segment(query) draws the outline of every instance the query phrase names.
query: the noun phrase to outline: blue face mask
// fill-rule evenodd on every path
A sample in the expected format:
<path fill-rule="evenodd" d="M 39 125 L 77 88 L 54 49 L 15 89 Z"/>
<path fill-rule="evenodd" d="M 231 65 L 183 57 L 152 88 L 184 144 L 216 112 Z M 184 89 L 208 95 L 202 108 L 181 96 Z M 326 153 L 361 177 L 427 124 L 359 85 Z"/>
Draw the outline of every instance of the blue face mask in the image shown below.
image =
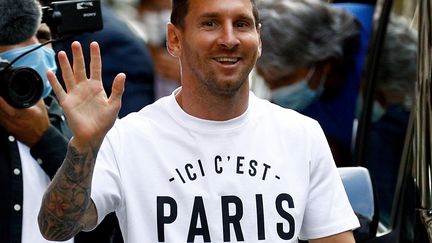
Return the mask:
<path fill-rule="evenodd" d="M 298 111 L 302 111 L 314 101 L 320 97 L 324 89 L 324 81 L 325 77 L 321 78 L 320 84 L 317 89 L 311 89 L 308 83 L 314 72 L 316 68 L 312 68 L 309 72 L 306 78 L 303 80 L 290 85 L 285 86 L 275 89 L 271 91 L 271 96 L 272 102 L 286 108 L 289 108 Z"/>
<path fill-rule="evenodd" d="M 21 58 L 12 65 L 15 67 L 28 67 L 34 69 L 39 74 L 43 81 L 44 87 L 42 95 L 43 98 L 47 97 L 51 92 L 52 88 L 47 78 L 47 71 L 50 70 L 55 73 L 57 68 L 55 60 L 55 52 L 51 49 L 44 46 L 34 51 L 27 54 Z M 40 45 L 41 44 L 35 44 L 27 46 L 13 49 L 6 52 L 0 53 L 0 58 L 4 59 L 11 62 L 16 58 L 23 53 L 32 49 Z"/>

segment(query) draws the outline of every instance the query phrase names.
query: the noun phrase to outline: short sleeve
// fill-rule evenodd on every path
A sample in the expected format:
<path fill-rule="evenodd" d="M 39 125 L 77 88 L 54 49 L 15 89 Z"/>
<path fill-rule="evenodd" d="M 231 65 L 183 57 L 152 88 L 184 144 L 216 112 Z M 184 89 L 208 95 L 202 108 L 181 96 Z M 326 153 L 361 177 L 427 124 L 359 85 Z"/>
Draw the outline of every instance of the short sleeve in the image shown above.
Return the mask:
<path fill-rule="evenodd" d="M 311 129 L 311 156 L 309 192 L 303 223 L 300 232 L 300 238 L 305 240 L 310 239 L 315 239 L 333 235 L 354 229 L 360 226 L 357 217 L 354 213 L 350 204 L 334 161 L 328 144 L 324 134 L 317 122 Z"/>
<path fill-rule="evenodd" d="M 96 206 L 98 217 L 98 225 L 108 213 L 118 210 L 122 203 L 123 194 L 120 173 L 118 167 L 113 144 L 111 143 L 114 139 L 107 136 L 101 146 L 97 158 L 93 176 L 91 197 Z"/>

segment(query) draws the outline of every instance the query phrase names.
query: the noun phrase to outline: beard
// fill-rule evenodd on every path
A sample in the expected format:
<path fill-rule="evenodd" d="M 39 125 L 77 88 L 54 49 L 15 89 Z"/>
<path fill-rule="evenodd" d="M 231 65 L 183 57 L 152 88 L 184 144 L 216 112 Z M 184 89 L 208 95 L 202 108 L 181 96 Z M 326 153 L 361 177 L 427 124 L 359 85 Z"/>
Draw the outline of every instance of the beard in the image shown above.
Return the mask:
<path fill-rule="evenodd" d="M 217 55 L 211 52 L 205 56 L 200 56 L 198 52 L 194 51 L 195 49 L 187 45 L 186 52 L 189 55 L 185 57 L 185 63 L 190 69 L 192 74 L 203 89 L 212 94 L 222 96 L 231 96 L 237 94 L 241 87 L 248 83 L 248 77 L 257 59 L 257 53 L 244 55 L 237 50 L 229 51 L 221 51 L 217 52 Z M 238 56 L 242 57 L 240 61 L 240 66 L 234 71 L 231 70 L 228 74 L 222 71 L 217 69 L 215 61 L 209 58 L 215 56 L 225 56 L 223 55 L 232 56 Z"/>
<path fill-rule="evenodd" d="M 195 75 L 199 77 L 200 83 L 203 86 L 212 93 L 224 96 L 230 96 L 237 93 L 240 88 L 248 81 L 248 76 L 251 69 L 242 72 L 235 76 L 231 77 L 223 77 L 214 70 L 212 69 L 204 69 L 207 67 L 203 67 L 202 71 L 197 71 L 197 69 L 192 70 Z"/>

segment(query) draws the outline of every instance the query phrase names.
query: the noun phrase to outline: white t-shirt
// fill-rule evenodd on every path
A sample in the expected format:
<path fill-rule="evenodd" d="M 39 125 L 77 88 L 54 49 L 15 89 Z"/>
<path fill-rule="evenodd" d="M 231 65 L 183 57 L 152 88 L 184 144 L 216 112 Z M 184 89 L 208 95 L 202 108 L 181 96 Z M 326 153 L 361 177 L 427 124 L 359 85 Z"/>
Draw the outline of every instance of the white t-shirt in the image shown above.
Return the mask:
<path fill-rule="evenodd" d="M 226 121 L 211 121 L 195 118 L 184 112 L 174 99 L 175 91 L 171 96 L 163 98 L 151 105 L 118 121 L 108 134 L 98 155 L 93 181 L 92 194 L 98 213 L 98 223 L 111 211 L 116 211 L 125 241 L 129 243 L 158 242 L 281 242 L 297 242 L 297 238 L 310 239 L 328 236 L 358 227 L 359 223 L 350 205 L 324 135 L 317 122 L 294 111 L 282 108 L 250 94 L 248 110 L 239 117 Z"/>
<path fill-rule="evenodd" d="M 29 147 L 21 142 L 18 142 L 18 146 L 20 155 L 23 177 L 23 205 L 16 205 L 14 206 L 23 210 L 22 229 L 22 238 L 21 243 L 42 243 L 55 242 L 53 241 L 49 241 L 45 239 L 40 232 L 37 219 L 42 200 L 44 193 L 47 188 L 50 181 L 49 177 L 43 170 L 36 160 L 31 156 Z M 73 238 L 64 243 L 74 243 Z"/>

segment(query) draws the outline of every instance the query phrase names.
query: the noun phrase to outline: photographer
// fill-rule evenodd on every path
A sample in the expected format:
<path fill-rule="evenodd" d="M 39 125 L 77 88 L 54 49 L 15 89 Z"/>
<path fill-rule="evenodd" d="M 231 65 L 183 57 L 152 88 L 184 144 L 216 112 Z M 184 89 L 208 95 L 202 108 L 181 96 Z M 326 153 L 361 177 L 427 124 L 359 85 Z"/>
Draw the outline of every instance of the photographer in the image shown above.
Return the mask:
<path fill-rule="evenodd" d="M 7 79 L 4 75 L 0 76 L 1 91 L 0 104 L 0 191 L 2 199 L 0 203 L 0 238 L 2 242 L 14 243 L 27 242 L 35 243 L 42 242 L 47 242 L 41 235 L 37 227 L 37 214 L 44 190 L 62 162 L 62 158 L 65 154 L 70 133 L 61 110 L 55 98 L 50 95 L 52 89 L 46 77 L 46 71 L 56 69 L 54 51 L 48 47 L 41 47 L 18 59 L 13 65 L 14 69 L 26 67 L 33 69 L 43 79 L 42 97 L 36 104 L 28 108 L 16 108 L 6 101 L 9 86 L 4 85 Z M 40 45 L 35 35 L 41 21 L 40 5 L 34 0 L 1 0 L 0 5 L 0 30 L 0 58 L 4 61 L 11 62 L 25 52 Z M 16 78 L 15 82 L 22 81 Z M 41 81 L 35 78 L 34 82 Z"/>
<path fill-rule="evenodd" d="M 0 60 L 4 65 L 0 66 L 0 193 L 2 200 L 0 200 L 0 236 L 1 242 L 16 243 L 31 243 L 50 242 L 43 238 L 37 226 L 37 215 L 43 194 L 51 179 L 59 168 L 66 153 L 67 145 L 71 134 L 61 109 L 51 91 L 52 89 L 45 74 L 49 70 L 56 71 L 55 54 L 51 48 L 44 46 L 32 51 L 50 38 L 47 26 L 41 24 L 41 6 L 34 0 L 1 0 L 0 5 Z M 103 227 L 98 227 L 99 230 L 91 233 L 94 239 L 98 239 L 97 243 L 113 242 L 113 226 L 107 221 Z M 20 103 L 20 99 L 10 99 L 19 95 L 14 88 L 28 91 L 21 94 L 34 93 L 37 103 Z M 15 72 L 21 68 L 31 68 L 26 72 L 39 77 L 27 76 L 23 72 L 15 78 L 5 74 Z M 84 243 L 88 242 L 80 235 L 66 242 Z M 13 64 L 11 68 L 6 67 L 8 63 Z M 23 80 L 29 77 L 34 77 L 34 79 Z M 32 87 L 21 87 L 25 84 Z M 29 50 L 29 53 L 19 57 Z"/>

